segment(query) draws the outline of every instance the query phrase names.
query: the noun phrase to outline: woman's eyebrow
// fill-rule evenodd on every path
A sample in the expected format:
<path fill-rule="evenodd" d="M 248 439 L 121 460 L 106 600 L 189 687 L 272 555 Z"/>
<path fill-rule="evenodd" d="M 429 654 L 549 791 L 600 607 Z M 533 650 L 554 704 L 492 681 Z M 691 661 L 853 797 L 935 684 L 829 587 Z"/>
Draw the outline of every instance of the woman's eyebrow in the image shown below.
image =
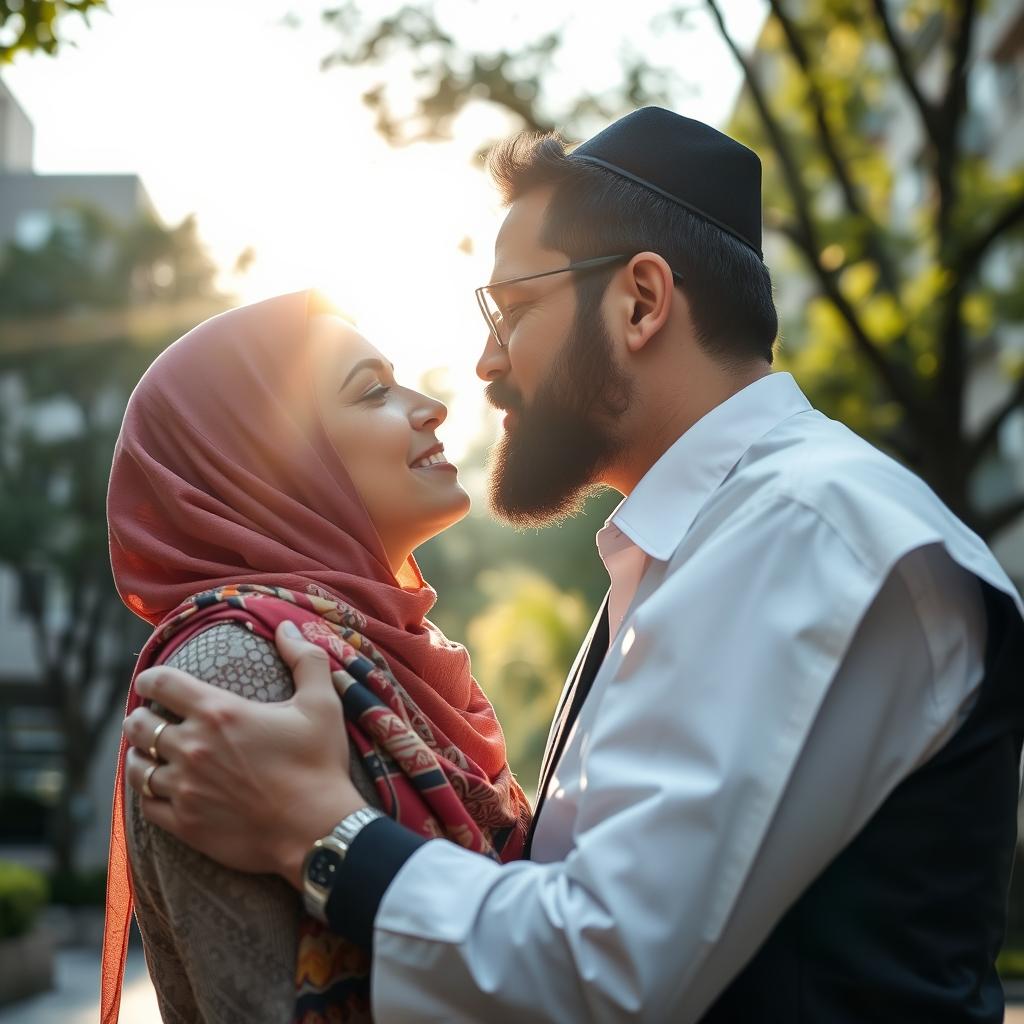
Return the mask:
<path fill-rule="evenodd" d="M 394 369 L 394 365 L 373 357 L 368 357 L 358 361 L 352 368 L 342 384 L 340 390 L 345 388 L 357 373 L 364 369 L 371 368 L 380 371 L 384 371 L 386 367 L 390 368 L 393 375 Z"/>

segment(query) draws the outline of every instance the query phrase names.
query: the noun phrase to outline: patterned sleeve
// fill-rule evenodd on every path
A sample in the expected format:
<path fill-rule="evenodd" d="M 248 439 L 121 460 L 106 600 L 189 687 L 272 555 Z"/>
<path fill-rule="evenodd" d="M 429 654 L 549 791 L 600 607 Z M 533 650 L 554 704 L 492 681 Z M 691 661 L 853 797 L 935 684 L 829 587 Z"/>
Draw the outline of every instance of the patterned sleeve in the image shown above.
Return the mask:
<path fill-rule="evenodd" d="M 145 820 L 140 811 L 138 795 L 129 787 L 126 800 L 127 842 L 135 888 L 136 914 L 163 1019 L 170 1024 L 233 1024 L 289 1021 L 294 1006 L 297 930 L 302 908 L 298 894 L 278 876 L 245 874 L 222 867 Z M 168 664 L 249 699 L 265 702 L 285 700 L 294 692 L 291 676 L 272 643 L 233 623 L 221 623 L 193 637 L 168 660 Z M 352 778 L 367 799 L 377 802 L 360 763 Z"/>

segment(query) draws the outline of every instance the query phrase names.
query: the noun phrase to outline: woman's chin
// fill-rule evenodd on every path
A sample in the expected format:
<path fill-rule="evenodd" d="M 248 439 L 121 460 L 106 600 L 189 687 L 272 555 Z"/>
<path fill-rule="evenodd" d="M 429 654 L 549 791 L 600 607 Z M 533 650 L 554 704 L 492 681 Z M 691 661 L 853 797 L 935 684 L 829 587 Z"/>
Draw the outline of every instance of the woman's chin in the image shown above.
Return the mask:
<path fill-rule="evenodd" d="M 445 529 L 459 522 L 467 516 L 471 509 L 472 502 L 469 494 L 459 484 L 457 487 L 458 496 L 453 501 L 451 519 L 445 525 Z"/>
<path fill-rule="evenodd" d="M 471 499 L 469 495 L 460 485 L 455 485 L 451 499 L 443 508 L 436 509 L 436 515 L 431 517 L 433 521 L 428 535 L 424 537 L 422 543 L 442 533 L 465 518 L 471 509 Z"/>

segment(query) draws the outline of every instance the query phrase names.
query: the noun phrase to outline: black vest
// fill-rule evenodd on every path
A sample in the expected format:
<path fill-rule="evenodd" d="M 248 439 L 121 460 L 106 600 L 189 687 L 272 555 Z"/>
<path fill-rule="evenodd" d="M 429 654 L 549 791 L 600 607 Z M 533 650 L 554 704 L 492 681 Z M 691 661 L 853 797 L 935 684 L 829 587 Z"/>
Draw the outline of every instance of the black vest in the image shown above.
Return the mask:
<path fill-rule="evenodd" d="M 993 964 L 1004 937 L 1009 882 L 1016 838 L 1019 768 L 1024 720 L 1024 624 L 1010 599 L 983 583 L 988 620 L 986 671 L 974 709 L 950 741 L 929 761 L 893 791 L 867 825 L 793 905 L 749 963 L 702 1018 L 702 1024 L 1001 1024 L 1004 1012 L 1003 990 Z"/>

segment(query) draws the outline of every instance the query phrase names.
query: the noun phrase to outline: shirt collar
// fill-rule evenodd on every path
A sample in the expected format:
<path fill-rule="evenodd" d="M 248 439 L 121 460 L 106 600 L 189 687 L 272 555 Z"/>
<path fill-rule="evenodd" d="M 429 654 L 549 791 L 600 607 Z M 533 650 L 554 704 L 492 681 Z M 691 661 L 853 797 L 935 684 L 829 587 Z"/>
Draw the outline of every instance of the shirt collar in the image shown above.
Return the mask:
<path fill-rule="evenodd" d="M 777 371 L 759 379 L 714 408 L 684 433 L 644 475 L 629 496 L 620 503 L 606 524 L 615 526 L 648 555 L 661 561 L 668 561 L 702 508 L 754 442 L 785 420 L 812 407 L 790 374 Z"/>

